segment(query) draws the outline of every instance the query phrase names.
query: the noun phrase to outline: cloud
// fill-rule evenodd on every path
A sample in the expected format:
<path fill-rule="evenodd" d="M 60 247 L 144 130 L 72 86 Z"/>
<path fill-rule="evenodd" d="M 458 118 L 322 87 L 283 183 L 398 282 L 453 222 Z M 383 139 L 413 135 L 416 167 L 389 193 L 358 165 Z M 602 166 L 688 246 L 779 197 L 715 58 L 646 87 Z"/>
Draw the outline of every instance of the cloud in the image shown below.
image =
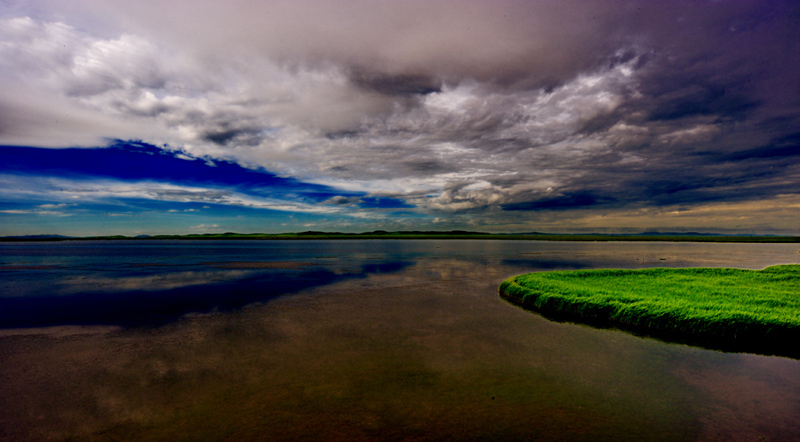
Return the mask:
<path fill-rule="evenodd" d="M 546 198 L 536 201 L 531 201 L 527 202 L 510 204 L 503 206 L 503 210 L 530 210 L 553 209 L 561 209 L 589 207 L 602 204 L 616 201 L 613 198 L 598 196 L 588 192 L 578 192 L 551 198 Z"/>
<path fill-rule="evenodd" d="M 165 201 L 181 203 L 209 203 L 239 207 L 306 213 L 341 213 L 337 207 L 255 196 L 231 190 L 186 186 L 167 183 L 147 182 L 125 182 L 113 180 L 87 180 L 77 181 L 59 178 L 49 178 L 43 182 L 37 178 L 13 177 L 14 182 L 25 187 L 24 197 L 76 202 L 73 204 L 59 204 L 59 208 L 77 204 L 100 203 L 112 201 Z M 50 210 L 32 209 L 24 213 L 57 214 L 63 213 Z M 20 192 L 0 191 L 0 194 L 7 198 L 19 198 Z"/>
<path fill-rule="evenodd" d="M 366 0 L 221 3 L 201 0 L 188 7 L 178 1 L 124 3 L 99 0 L 60 1 L 4 2 L 0 27 L 0 144 L 58 147 L 107 145 L 110 139 L 137 139 L 173 150 L 175 160 L 227 168 L 231 164 L 339 191 L 314 197 L 260 199 L 252 192 L 191 187 L 138 189 L 154 199 L 277 207 L 298 210 L 380 216 L 393 205 L 456 223 L 480 217 L 486 224 L 542 212 L 651 207 L 758 200 L 800 185 L 797 169 L 791 166 L 799 123 L 800 7 L 792 1 L 673 2 L 568 0 L 563 2 L 481 1 L 371 2 Z"/>
<path fill-rule="evenodd" d="M 606 231 L 611 232 L 630 231 L 634 232 L 649 231 L 669 232 L 674 231 L 692 231 L 726 233 L 757 232 L 768 234 L 796 234 L 796 222 L 800 199 L 797 195 L 785 194 L 754 201 L 745 201 L 731 202 L 720 201 L 686 205 L 681 204 L 658 207 L 620 208 L 612 210 L 573 210 L 567 218 L 540 213 L 526 212 L 526 214 L 539 217 L 536 224 L 548 231 L 580 231 L 589 232 Z M 508 228 L 519 228 L 525 224 L 519 223 Z M 514 222 L 513 219 L 504 218 L 504 222 Z"/>
<path fill-rule="evenodd" d="M 57 209 L 65 209 L 75 205 L 73 204 L 60 203 L 62 204 L 41 204 L 30 209 L 12 209 L 0 210 L 1 213 L 16 215 L 45 215 L 68 216 L 71 214 Z"/>
<path fill-rule="evenodd" d="M 196 225 L 189 227 L 193 230 L 207 231 L 210 230 L 217 230 L 221 228 L 221 226 L 217 224 L 198 224 L 200 225 Z"/>
<path fill-rule="evenodd" d="M 360 197 L 346 197 L 338 195 L 321 202 L 324 204 L 341 205 L 356 205 L 362 201 Z"/>

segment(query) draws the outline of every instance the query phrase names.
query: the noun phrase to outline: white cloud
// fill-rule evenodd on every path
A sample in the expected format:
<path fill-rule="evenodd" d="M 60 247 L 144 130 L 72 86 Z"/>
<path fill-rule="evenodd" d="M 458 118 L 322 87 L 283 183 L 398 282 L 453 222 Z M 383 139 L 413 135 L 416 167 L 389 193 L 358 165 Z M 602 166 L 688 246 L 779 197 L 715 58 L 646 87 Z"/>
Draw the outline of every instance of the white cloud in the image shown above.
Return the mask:
<path fill-rule="evenodd" d="M 190 229 L 197 230 L 201 230 L 205 231 L 212 230 L 216 230 L 221 228 L 221 226 L 217 224 L 198 224 L 200 225 L 195 225 L 190 227 Z"/>
<path fill-rule="evenodd" d="M 75 204 L 60 203 L 58 204 L 40 204 L 28 209 L 10 209 L 0 210 L 0 213 L 11 214 L 30 215 L 28 214 L 41 215 L 69 216 L 72 214 L 66 211 L 69 207 L 75 206 Z M 0 191 L 0 195 L 4 195 L 2 191 Z M 0 182 L 4 181 L 0 177 Z"/>
<path fill-rule="evenodd" d="M 675 130 L 665 134 L 660 135 L 658 138 L 659 141 L 666 144 L 684 144 L 696 142 L 702 142 L 711 140 L 715 135 L 719 134 L 720 130 L 715 124 L 699 124 L 689 128 Z"/>
<path fill-rule="evenodd" d="M 168 201 L 186 203 L 211 203 L 230 206 L 316 214 L 341 214 L 359 216 L 335 205 L 319 205 L 266 197 L 260 197 L 229 190 L 155 182 L 135 182 L 131 183 L 112 180 L 97 180 L 77 181 L 61 178 L 48 178 L 0 175 L 0 182 L 10 185 L 0 189 L 0 195 L 11 200 L 28 199 L 40 199 L 70 201 L 68 203 L 48 204 L 31 209 L 20 210 L 16 209 L 4 211 L 6 213 L 66 214 L 59 211 L 46 209 L 65 208 L 79 204 L 102 203 L 110 200 L 117 201 L 124 199 L 138 199 L 154 201 Z M 197 209 L 178 210 L 169 208 L 167 212 L 193 212 Z"/>

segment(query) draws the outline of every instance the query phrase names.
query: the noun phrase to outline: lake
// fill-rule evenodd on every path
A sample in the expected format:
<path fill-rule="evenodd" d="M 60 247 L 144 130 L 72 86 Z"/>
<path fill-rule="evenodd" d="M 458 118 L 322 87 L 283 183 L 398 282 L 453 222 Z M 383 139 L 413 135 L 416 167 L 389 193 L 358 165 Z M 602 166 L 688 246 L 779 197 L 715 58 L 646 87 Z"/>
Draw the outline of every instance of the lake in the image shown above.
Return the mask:
<path fill-rule="evenodd" d="M 798 244 L 597 243 L 477 240 L 142 241 L 0 243 L 0 441 L 120 440 L 233 441 L 247 440 L 436 441 L 440 440 L 649 441 L 800 441 L 800 361 L 788 358 L 720 352 L 639 337 L 619 331 L 551 321 L 503 301 L 496 292 L 501 280 L 525 272 L 583 268 L 706 267 L 762 268 L 770 265 L 800 262 Z"/>

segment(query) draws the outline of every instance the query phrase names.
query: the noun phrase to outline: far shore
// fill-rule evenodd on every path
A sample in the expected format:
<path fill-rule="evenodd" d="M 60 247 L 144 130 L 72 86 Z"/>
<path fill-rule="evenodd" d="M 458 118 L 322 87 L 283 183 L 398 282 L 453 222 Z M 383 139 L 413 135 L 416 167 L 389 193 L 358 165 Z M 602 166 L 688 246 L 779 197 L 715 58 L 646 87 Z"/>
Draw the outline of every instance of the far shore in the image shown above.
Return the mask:
<path fill-rule="evenodd" d="M 699 242 L 722 243 L 800 243 L 800 236 L 754 235 L 731 235 L 692 233 L 688 234 L 674 233 L 612 234 L 557 234 L 539 233 L 505 234 L 463 231 L 398 231 L 394 232 L 378 231 L 353 233 L 310 231 L 295 233 L 266 234 L 262 233 L 232 233 L 234 232 L 178 235 L 126 236 L 122 235 L 104 236 L 70 237 L 55 235 L 0 236 L 0 242 L 43 242 L 66 241 L 98 241 L 119 240 L 130 241 L 153 240 L 341 240 L 364 239 L 419 240 L 435 239 L 439 240 L 462 239 L 480 240 L 568 241 L 601 242 L 621 241 L 626 242 Z"/>

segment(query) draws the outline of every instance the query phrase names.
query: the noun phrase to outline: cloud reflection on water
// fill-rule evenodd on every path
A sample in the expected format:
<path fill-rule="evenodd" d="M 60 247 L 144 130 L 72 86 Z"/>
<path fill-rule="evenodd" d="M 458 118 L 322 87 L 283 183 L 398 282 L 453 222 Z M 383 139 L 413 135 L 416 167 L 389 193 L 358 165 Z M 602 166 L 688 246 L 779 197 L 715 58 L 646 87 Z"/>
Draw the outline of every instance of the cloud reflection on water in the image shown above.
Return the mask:
<path fill-rule="evenodd" d="M 160 291 L 240 280 L 258 273 L 257 271 L 235 270 L 217 271 L 186 271 L 171 273 L 161 273 L 153 275 L 120 277 L 90 276 L 64 280 L 60 282 L 59 292 L 63 295 L 79 293 L 99 293 L 133 291 Z"/>
<path fill-rule="evenodd" d="M 407 266 L 410 262 L 390 261 L 348 263 L 345 269 L 337 268 L 335 260 L 330 267 L 298 263 L 279 262 L 274 265 L 250 261 L 244 262 L 231 262 L 201 263 L 199 267 L 236 268 L 238 270 L 184 270 L 173 272 L 173 266 L 148 266 L 146 275 L 136 275 L 99 269 L 71 269 L 68 273 L 42 274 L 40 279 L 51 278 L 44 285 L 48 291 L 42 291 L 43 281 L 26 296 L 24 291 L 14 296 L 0 297 L 0 328 L 40 327 L 62 325 L 117 325 L 128 326 L 168 323 L 190 313 L 232 310 L 254 303 L 265 302 L 277 297 L 350 279 L 364 278 L 371 274 L 398 272 Z M 24 288 L 24 281 L 10 281 L 8 287 Z"/>

